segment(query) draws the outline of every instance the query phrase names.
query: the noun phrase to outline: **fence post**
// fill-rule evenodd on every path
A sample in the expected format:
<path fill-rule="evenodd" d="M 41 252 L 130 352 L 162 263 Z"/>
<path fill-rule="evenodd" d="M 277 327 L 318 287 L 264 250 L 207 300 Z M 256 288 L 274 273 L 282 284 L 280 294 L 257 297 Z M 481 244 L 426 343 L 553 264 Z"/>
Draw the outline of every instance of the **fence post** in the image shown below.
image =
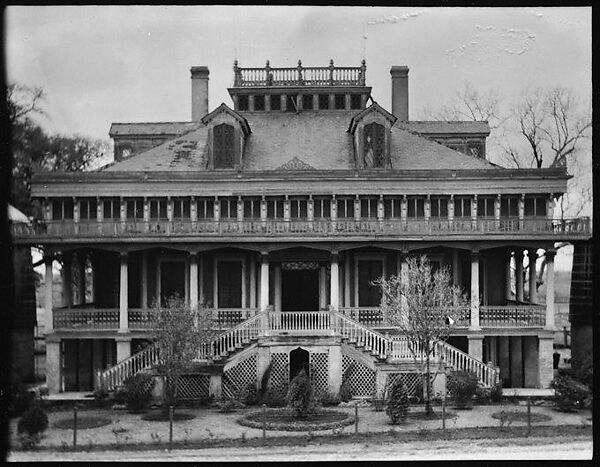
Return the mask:
<path fill-rule="evenodd" d="M 355 434 L 358 434 L 358 405 L 355 404 Z"/>
<path fill-rule="evenodd" d="M 527 437 L 529 437 L 531 432 L 531 397 L 528 397 L 527 400 L 527 427 L 528 425 L 527 432 Z"/>
<path fill-rule="evenodd" d="M 174 410 L 173 406 L 170 406 L 169 409 L 169 452 L 172 448 L 173 434 L 173 422 Z"/>
<path fill-rule="evenodd" d="M 445 391 L 442 397 L 442 425 L 443 437 L 446 438 L 446 396 Z"/>
<path fill-rule="evenodd" d="M 75 451 L 77 444 L 77 405 L 75 404 L 73 408 L 73 447 Z"/>
<path fill-rule="evenodd" d="M 262 407 L 262 434 L 263 440 L 266 439 L 266 404 L 263 404 Z"/>

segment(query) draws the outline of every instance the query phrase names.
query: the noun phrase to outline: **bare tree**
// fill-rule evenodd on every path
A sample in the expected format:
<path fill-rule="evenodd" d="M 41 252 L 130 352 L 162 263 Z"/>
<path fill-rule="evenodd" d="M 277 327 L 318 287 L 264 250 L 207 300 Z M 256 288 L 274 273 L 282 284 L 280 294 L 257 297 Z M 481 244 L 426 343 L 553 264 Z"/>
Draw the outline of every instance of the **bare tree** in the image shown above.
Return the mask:
<path fill-rule="evenodd" d="M 167 299 L 164 306 L 157 304 L 154 308 L 154 320 L 156 332 L 154 339 L 159 349 L 158 370 L 165 375 L 164 394 L 165 407 L 176 405 L 179 380 L 181 376 L 201 354 L 201 349 L 209 345 L 219 332 L 214 330 L 212 316 L 205 309 L 201 308 L 197 311 L 188 306 L 182 298 L 175 296 Z"/>
<path fill-rule="evenodd" d="M 388 318 L 391 326 L 397 327 L 402 335 L 407 337 L 409 349 L 424 381 L 425 395 L 425 411 L 431 414 L 432 383 L 439 371 L 439 365 L 432 369 L 434 353 L 439 342 L 447 340 L 456 322 L 458 321 L 461 309 L 467 305 L 467 299 L 460 287 L 452 285 L 452 276 L 448 266 L 443 265 L 434 272 L 426 255 L 418 258 L 412 257 L 407 260 L 406 278 L 403 280 L 401 276 L 382 277 L 375 282 L 382 288 L 382 311 Z"/>

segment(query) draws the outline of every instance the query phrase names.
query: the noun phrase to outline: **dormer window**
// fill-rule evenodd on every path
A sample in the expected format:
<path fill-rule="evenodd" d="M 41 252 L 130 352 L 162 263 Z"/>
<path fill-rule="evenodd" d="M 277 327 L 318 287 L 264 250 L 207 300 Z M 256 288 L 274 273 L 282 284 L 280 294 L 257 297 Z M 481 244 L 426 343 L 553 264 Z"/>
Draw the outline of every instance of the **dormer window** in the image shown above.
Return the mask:
<path fill-rule="evenodd" d="M 377 123 L 366 124 L 364 128 L 364 165 L 368 168 L 381 168 L 385 167 L 385 127 Z"/>
<path fill-rule="evenodd" d="M 214 127 L 214 138 L 213 142 L 214 154 L 214 165 L 215 169 L 233 169 L 235 160 L 234 149 L 234 127 L 228 124 L 224 123 Z"/>

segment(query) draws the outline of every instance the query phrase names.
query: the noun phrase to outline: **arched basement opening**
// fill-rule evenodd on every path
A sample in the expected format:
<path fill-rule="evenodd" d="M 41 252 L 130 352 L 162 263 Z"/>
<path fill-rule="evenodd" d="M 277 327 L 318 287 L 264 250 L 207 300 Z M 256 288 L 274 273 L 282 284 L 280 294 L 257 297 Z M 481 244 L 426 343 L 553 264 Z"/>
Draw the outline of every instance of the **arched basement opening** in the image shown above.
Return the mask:
<path fill-rule="evenodd" d="M 308 376 L 309 376 L 309 352 L 300 347 L 290 352 L 290 369 L 289 373 L 290 377 L 290 382 L 303 368 Z"/>

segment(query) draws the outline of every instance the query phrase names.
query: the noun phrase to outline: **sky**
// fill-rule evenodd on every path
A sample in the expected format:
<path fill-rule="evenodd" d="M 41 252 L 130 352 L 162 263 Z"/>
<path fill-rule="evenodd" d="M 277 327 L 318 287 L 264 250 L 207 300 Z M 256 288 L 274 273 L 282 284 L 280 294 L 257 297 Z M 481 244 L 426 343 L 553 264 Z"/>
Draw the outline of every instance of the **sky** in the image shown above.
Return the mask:
<path fill-rule="evenodd" d="M 385 108 L 391 109 L 390 67 L 396 65 L 409 65 L 409 119 L 423 118 L 424 108 L 441 108 L 467 81 L 483 94 L 494 90 L 504 97 L 504 105 L 510 106 L 526 88 L 562 85 L 574 89 L 582 100 L 591 99 L 591 7 L 457 8 L 413 8 L 309 6 L 69 6 L 10 6 L 5 11 L 7 81 L 41 87 L 46 91 L 44 127 L 51 132 L 82 135 L 107 140 L 111 122 L 189 121 L 191 117 L 190 66 L 206 65 L 210 70 L 209 111 L 223 103 L 232 104 L 226 88 L 233 84 L 233 63 L 236 58 L 242 67 L 262 67 L 268 58 L 272 67 L 293 67 L 301 59 L 304 66 L 327 66 L 331 58 L 337 66 L 359 66 L 363 57 L 367 64 L 367 85 L 372 86 L 372 97 Z"/>
<path fill-rule="evenodd" d="M 12 6 L 5 9 L 7 75 L 9 81 L 44 88 L 47 94 L 45 106 L 49 118 L 43 124 L 49 131 L 107 139 L 111 122 L 152 121 L 189 121 L 191 117 L 190 66 L 205 65 L 210 69 L 209 110 L 223 102 L 232 104 L 226 89 L 233 83 L 233 62 L 237 57 L 240 66 L 262 67 L 269 58 L 272 67 L 296 66 L 299 58 L 305 66 L 327 66 L 331 58 L 339 66 L 358 66 L 364 57 L 367 64 L 367 85 L 373 86 L 372 97 L 386 108 L 391 108 L 391 86 L 389 70 L 394 65 L 409 65 L 410 119 L 418 119 L 425 107 L 435 108 L 446 102 L 467 81 L 483 92 L 497 88 L 509 101 L 526 87 L 563 85 L 575 89 L 584 97 L 591 96 L 591 8 L 412 8 L 309 6 L 199 6 L 195 7 L 151 6 L 72 6 L 68 7 Z"/>

